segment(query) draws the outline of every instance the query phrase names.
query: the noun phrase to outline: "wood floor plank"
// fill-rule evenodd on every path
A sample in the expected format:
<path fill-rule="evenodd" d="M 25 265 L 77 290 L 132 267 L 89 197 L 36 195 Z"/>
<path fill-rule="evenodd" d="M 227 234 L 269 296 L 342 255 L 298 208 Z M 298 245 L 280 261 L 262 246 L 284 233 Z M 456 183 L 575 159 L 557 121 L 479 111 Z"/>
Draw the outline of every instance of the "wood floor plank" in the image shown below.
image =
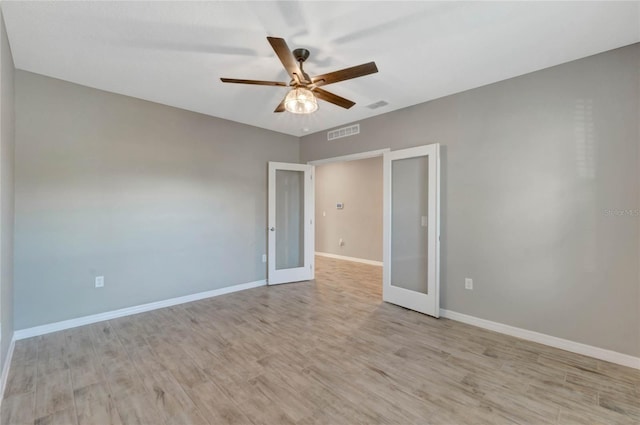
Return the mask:
<path fill-rule="evenodd" d="M 34 425 L 77 425 L 77 420 L 74 408 L 70 407 L 63 410 L 60 410 L 43 417 L 39 418 L 34 421 Z"/>
<path fill-rule="evenodd" d="M 114 402 L 117 410 L 124 425 L 142 425 L 165 424 L 162 418 L 155 408 L 154 400 L 154 395 L 145 392 L 133 395 L 123 398 L 114 398 Z"/>
<path fill-rule="evenodd" d="M 576 386 L 569 383 L 561 383 L 550 381 L 538 383 L 531 383 L 525 393 L 530 395 L 534 398 L 540 400 L 544 400 L 558 406 L 569 410 L 574 409 L 580 409 L 581 406 L 594 406 L 597 402 L 597 390 Z"/>
<path fill-rule="evenodd" d="M 30 338 L 16 341 L 13 355 L 13 362 L 16 364 L 20 364 L 34 362 L 37 360 L 38 348 L 39 342 L 38 338 L 34 337 L 35 338 Z"/>
<path fill-rule="evenodd" d="M 65 331 L 64 333 L 66 345 L 65 350 L 66 360 L 70 363 L 76 359 L 82 357 L 93 357 L 95 354 L 92 342 L 92 333 L 89 328 L 81 327 L 79 328 Z"/>
<path fill-rule="evenodd" d="M 106 381 L 104 371 L 96 356 L 91 354 L 85 354 L 85 355 L 72 358 L 68 361 L 72 385 L 73 390 L 88 386 L 92 384 L 100 383 Z"/>
<path fill-rule="evenodd" d="M 619 365 L 599 360 L 597 370 L 601 373 L 612 378 L 624 380 L 633 384 L 637 384 L 640 380 L 640 369 L 632 369 Z"/>
<path fill-rule="evenodd" d="M 623 380 L 616 379 L 589 371 L 569 371 L 566 376 L 566 381 L 575 385 L 587 388 L 596 388 L 613 393 L 618 393 L 622 396 L 634 397 L 636 393 L 635 386 Z"/>
<path fill-rule="evenodd" d="M 640 398 L 635 396 L 622 396 L 618 393 L 605 391 L 599 393 L 598 398 L 598 402 L 599 406 L 632 418 L 640 423 Z"/>
<path fill-rule="evenodd" d="M 106 377 L 106 381 L 110 387 L 110 391 L 114 398 L 126 398 L 132 395 L 143 393 L 147 390 L 144 385 L 144 381 L 131 361 L 127 359 L 121 360 L 112 360 L 103 366 L 103 372 Z"/>
<path fill-rule="evenodd" d="M 187 394 L 182 386 L 178 382 L 170 372 L 166 371 L 154 374 L 153 381 L 149 382 L 150 390 L 154 396 L 155 407 L 157 411 L 161 413 L 165 420 L 169 420 L 180 416 L 182 412 L 196 410 L 195 404 Z"/>
<path fill-rule="evenodd" d="M 73 393 L 68 369 L 65 369 L 53 372 L 46 375 L 38 375 L 38 380 L 36 388 L 35 415 L 36 418 L 42 418 L 56 412 L 68 409 L 73 407 Z"/>
<path fill-rule="evenodd" d="M 192 388 L 188 388 L 187 392 L 198 408 L 205 416 L 211 424 L 228 425 L 239 425 L 251 423 L 250 421 L 240 408 L 234 403 L 212 382 L 207 382 L 197 385 Z"/>
<path fill-rule="evenodd" d="M 168 369 L 180 385 L 187 388 L 191 388 L 199 384 L 207 382 L 209 379 L 205 372 L 200 369 L 195 363 L 185 356 L 181 358 L 176 358 L 165 364 Z"/>
<path fill-rule="evenodd" d="M 557 421 L 558 425 L 591 425 L 595 424 L 600 425 L 637 425 L 638 421 L 632 418 L 611 410 L 605 409 L 598 406 L 594 407 L 588 406 L 580 406 L 580 408 L 566 409 L 561 409 Z"/>
<path fill-rule="evenodd" d="M 38 337 L 38 352 L 37 371 L 38 375 L 43 376 L 56 372 L 68 369 L 67 356 L 67 349 L 64 332 L 56 332 L 54 333 Z"/>
<path fill-rule="evenodd" d="M 15 394 L 30 393 L 35 391 L 36 376 L 37 368 L 35 360 L 30 362 L 15 364 L 11 369 L 8 378 L 5 393 L 5 397 L 7 397 Z"/>
<path fill-rule="evenodd" d="M 253 425 L 267 425 L 274 424 L 291 425 L 296 424 L 294 420 L 286 414 L 281 403 L 275 403 L 261 394 L 257 391 L 248 391 L 244 394 L 248 394 L 240 406 L 244 414 L 250 421 Z"/>
<path fill-rule="evenodd" d="M 182 410 L 178 412 L 174 415 L 165 419 L 166 425 L 211 425 L 197 409 L 190 410 Z"/>
<path fill-rule="evenodd" d="M 35 393 L 20 393 L 4 398 L 1 408 L 0 417 L 0 422 L 4 425 L 20 425 L 33 424 L 35 417 Z"/>
<path fill-rule="evenodd" d="M 96 383 L 74 390 L 74 396 L 77 413 L 77 418 L 79 425 L 89 425 L 93 424 L 110 425 L 121 425 L 121 421 L 108 387 L 103 383 Z"/>
<path fill-rule="evenodd" d="M 296 424 L 300 425 L 403 424 L 473 424 L 477 425 L 548 424 L 640 424 L 640 372 L 446 319 L 437 320 L 381 301 L 381 268 L 318 257 L 315 281 L 258 288 L 19 341 L 15 350 L 1 412 L 2 424 L 216 425 Z"/>

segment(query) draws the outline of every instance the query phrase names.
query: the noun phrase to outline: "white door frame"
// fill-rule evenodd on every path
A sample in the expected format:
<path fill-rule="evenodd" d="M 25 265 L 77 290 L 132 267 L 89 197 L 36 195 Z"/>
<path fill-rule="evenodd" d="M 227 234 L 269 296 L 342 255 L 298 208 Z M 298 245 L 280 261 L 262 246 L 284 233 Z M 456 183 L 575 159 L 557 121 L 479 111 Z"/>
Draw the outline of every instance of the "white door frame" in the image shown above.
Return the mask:
<path fill-rule="evenodd" d="M 268 236 L 268 275 L 267 284 L 271 285 L 294 282 L 312 280 L 315 272 L 314 242 L 315 230 L 314 218 L 315 202 L 314 165 L 276 162 L 268 162 L 268 226 L 267 230 Z M 278 230 L 276 226 L 276 170 L 300 171 L 304 173 L 304 243 L 304 259 L 303 266 L 289 269 L 276 269 L 276 235 Z"/>
<path fill-rule="evenodd" d="M 440 305 L 440 151 L 438 143 L 393 151 L 384 154 L 383 170 L 384 180 L 383 213 L 384 217 L 383 246 L 383 300 L 438 318 Z M 391 284 L 391 237 L 392 201 L 391 203 L 392 179 L 391 161 L 424 156 L 429 157 L 428 181 L 429 201 L 427 214 L 428 244 L 427 262 L 428 260 L 427 295 L 399 287 Z M 431 202 L 433 193 L 433 202 Z"/>
<path fill-rule="evenodd" d="M 436 193 L 435 220 L 429 220 L 428 225 L 433 225 L 437 234 L 434 259 L 429 264 L 430 270 L 434 270 L 435 274 L 436 287 L 434 288 L 435 304 L 435 312 L 434 317 L 439 317 L 440 293 L 440 153 L 439 144 L 426 145 L 428 146 L 435 147 L 436 151 L 436 185 L 435 189 Z M 375 150 L 306 162 L 310 165 L 320 165 L 332 163 L 351 161 L 376 157 L 383 157 L 387 154 L 403 151 L 408 151 L 404 149 L 392 152 L 390 148 Z M 390 235 L 383 231 L 383 290 L 385 279 L 390 279 L 390 244 Z M 387 197 L 383 196 L 383 223 L 386 223 L 388 211 L 390 213 L 390 202 L 387 206 Z M 390 190 L 390 181 L 387 177 L 388 170 L 385 174 L 383 160 L 383 191 Z M 407 307 L 420 311 L 425 311 L 418 304 L 417 308 Z M 407 149 L 421 149 L 425 146 L 414 148 Z"/>
<path fill-rule="evenodd" d="M 308 161 L 307 164 L 316 166 L 331 163 L 343 162 L 352 161 L 371 158 L 376 157 L 382 157 L 386 153 L 391 151 L 389 147 L 384 149 L 376 150 L 358 153 L 335 157 L 311 161 Z"/>

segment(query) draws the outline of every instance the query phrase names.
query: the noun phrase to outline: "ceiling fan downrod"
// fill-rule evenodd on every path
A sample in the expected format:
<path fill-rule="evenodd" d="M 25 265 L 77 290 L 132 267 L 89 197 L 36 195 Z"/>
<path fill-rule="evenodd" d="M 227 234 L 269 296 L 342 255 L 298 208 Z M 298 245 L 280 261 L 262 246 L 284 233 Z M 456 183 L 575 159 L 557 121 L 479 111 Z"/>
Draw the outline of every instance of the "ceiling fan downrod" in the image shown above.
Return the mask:
<path fill-rule="evenodd" d="M 303 68 L 303 63 L 308 59 L 310 55 L 310 51 L 306 49 L 301 48 L 297 48 L 292 51 L 292 53 L 299 65 L 300 71 L 302 75 L 298 85 L 306 86 L 306 85 L 312 83 L 310 78 Z"/>

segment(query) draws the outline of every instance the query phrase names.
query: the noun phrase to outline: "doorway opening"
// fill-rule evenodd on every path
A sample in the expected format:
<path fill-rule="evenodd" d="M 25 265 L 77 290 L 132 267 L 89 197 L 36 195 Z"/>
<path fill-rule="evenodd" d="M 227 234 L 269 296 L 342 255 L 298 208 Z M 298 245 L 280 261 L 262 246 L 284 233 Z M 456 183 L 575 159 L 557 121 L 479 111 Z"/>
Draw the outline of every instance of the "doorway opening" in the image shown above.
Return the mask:
<path fill-rule="evenodd" d="M 383 156 L 389 149 L 380 150 L 310 162 L 315 168 L 315 242 L 316 272 L 340 276 L 346 281 L 357 282 L 360 290 L 382 301 L 383 231 Z"/>
<path fill-rule="evenodd" d="M 382 233 L 382 300 L 439 318 L 440 188 L 440 148 L 439 143 L 392 151 L 388 149 L 311 162 L 307 165 L 269 162 L 268 227 L 268 285 L 313 279 L 316 251 L 323 257 L 341 261 L 379 263 L 380 247 L 380 229 Z M 327 184 L 323 169 L 319 170 L 319 199 L 317 210 L 315 206 L 316 178 L 314 180 L 315 168 L 325 166 L 331 182 Z M 379 161 L 354 162 L 382 156 L 382 179 L 380 179 Z M 380 226 L 380 200 L 380 180 L 382 180 L 382 226 Z M 350 205 L 356 214 L 342 214 Z M 371 171 L 361 176 L 358 171 L 369 167 Z M 364 186 L 372 188 L 370 193 L 362 194 Z M 318 245 L 314 242 L 316 230 L 318 234 Z M 333 163 L 348 163 L 344 165 L 327 166 Z M 325 186 L 331 186 L 334 191 L 325 191 Z M 328 276 L 330 283 L 335 280 Z"/>
<path fill-rule="evenodd" d="M 379 264 L 381 241 L 382 251 L 382 300 L 439 318 L 440 290 L 440 147 L 438 143 L 393 151 L 387 149 L 316 161 L 308 163 L 317 168 L 314 188 L 317 195 L 315 211 L 316 257 L 325 257 L 362 263 Z M 351 201 L 354 214 L 343 213 Z M 350 244 L 341 234 L 353 236 Z M 380 206 L 380 192 L 382 192 L 382 201 Z M 375 159 L 382 156 L 382 161 Z"/>

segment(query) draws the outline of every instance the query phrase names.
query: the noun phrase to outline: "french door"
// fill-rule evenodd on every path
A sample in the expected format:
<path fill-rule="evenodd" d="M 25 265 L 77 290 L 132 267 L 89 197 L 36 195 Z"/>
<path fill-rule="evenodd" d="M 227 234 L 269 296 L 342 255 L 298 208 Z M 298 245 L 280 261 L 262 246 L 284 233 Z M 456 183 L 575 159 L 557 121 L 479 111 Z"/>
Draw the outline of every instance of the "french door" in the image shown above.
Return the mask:
<path fill-rule="evenodd" d="M 384 195 L 383 256 L 383 300 L 395 304 L 439 318 L 439 201 L 440 183 L 439 144 L 433 144 L 414 148 L 393 151 L 384 153 L 383 186 Z"/>
<path fill-rule="evenodd" d="M 269 162 L 268 173 L 268 284 L 272 285 L 313 279 L 314 273 L 314 226 L 313 222 L 314 212 L 314 186 L 313 181 L 314 167 L 311 165 Z"/>

